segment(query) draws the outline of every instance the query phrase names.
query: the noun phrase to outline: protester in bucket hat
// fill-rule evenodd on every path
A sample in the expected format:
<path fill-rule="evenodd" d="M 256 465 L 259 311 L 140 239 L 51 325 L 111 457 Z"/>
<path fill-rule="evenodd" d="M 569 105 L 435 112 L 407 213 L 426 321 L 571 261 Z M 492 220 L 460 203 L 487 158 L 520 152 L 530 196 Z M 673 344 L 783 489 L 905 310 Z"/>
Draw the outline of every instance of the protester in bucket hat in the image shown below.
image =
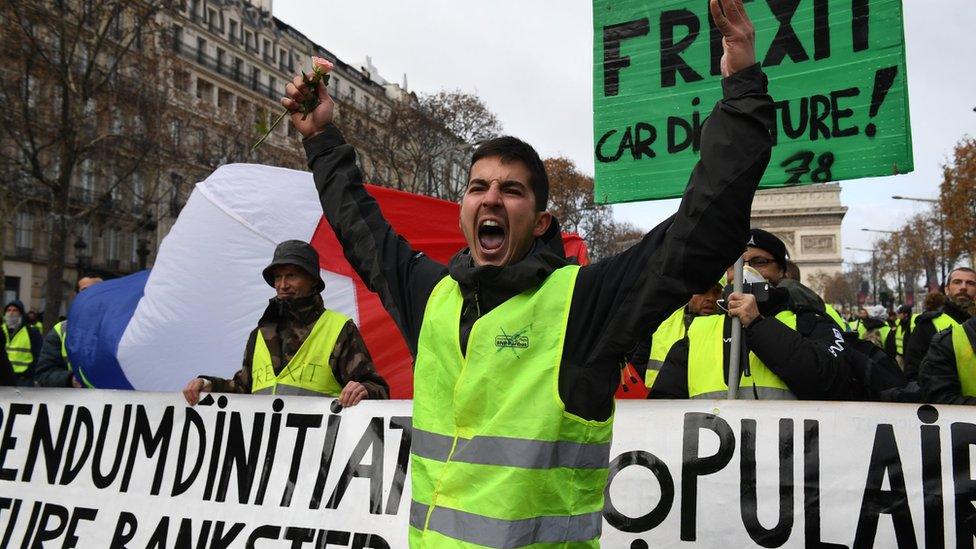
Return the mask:
<path fill-rule="evenodd" d="M 190 381 L 182 391 L 189 404 L 195 405 L 203 392 L 245 393 L 285 395 L 330 396 L 344 407 L 353 406 L 364 398 L 377 399 L 389 398 L 389 390 L 386 382 L 376 371 L 364 342 L 354 322 L 343 314 L 325 308 L 321 293 L 326 288 L 320 274 L 318 253 L 310 244 L 299 240 L 287 240 L 278 245 L 269 264 L 262 272 L 262 278 L 277 291 L 247 341 L 242 368 L 229 380 L 204 374 Z M 328 363 L 329 368 L 319 367 Z"/>

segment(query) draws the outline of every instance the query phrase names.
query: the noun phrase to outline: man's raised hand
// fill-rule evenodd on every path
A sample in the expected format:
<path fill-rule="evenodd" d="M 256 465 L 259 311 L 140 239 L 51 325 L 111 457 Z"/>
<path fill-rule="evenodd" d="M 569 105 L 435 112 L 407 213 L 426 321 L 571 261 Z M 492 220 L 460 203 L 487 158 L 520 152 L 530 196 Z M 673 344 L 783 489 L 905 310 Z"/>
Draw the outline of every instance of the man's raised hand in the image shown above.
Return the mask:
<path fill-rule="evenodd" d="M 721 71 L 723 77 L 727 77 L 756 63 L 755 48 L 755 34 L 753 25 L 746 12 L 741 0 L 710 0 L 709 5 L 712 17 L 717 27 L 722 32 L 723 55 L 721 59 Z"/>
<path fill-rule="evenodd" d="M 291 112 L 291 120 L 293 124 L 304 137 L 310 137 L 323 131 L 325 127 L 333 121 L 335 105 L 327 90 L 326 79 L 322 78 L 317 86 L 309 86 L 309 80 L 321 78 L 316 73 L 328 73 L 332 68 L 332 64 L 326 60 L 313 57 L 313 64 L 317 70 L 307 74 L 295 76 L 293 80 L 286 85 L 286 97 L 281 99 L 281 104 Z M 306 113 L 301 110 L 302 105 L 314 92 L 319 102 L 314 109 Z"/>

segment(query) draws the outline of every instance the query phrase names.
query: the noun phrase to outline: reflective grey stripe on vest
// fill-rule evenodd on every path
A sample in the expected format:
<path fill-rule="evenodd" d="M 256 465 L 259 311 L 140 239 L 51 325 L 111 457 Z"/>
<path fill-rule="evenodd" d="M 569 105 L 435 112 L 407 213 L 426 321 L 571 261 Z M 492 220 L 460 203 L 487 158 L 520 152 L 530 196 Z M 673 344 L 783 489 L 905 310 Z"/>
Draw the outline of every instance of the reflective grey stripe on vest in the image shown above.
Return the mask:
<path fill-rule="evenodd" d="M 322 393 L 307 389 L 288 385 L 279 385 L 264 388 L 254 392 L 251 394 L 267 394 L 299 396 L 330 396 Z"/>
<path fill-rule="evenodd" d="M 595 539 L 600 536 L 602 521 L 602 511 L 570 516 L 546 516 L 517 520 L 503 520 L 436 506 L 427 525 L 429 530 L 435 531 L 449 537 L 469 543 L 500 549 L 515 548 L 538 543 L 555 543 L 582 542 Z M 410 525 L 422 531 L 429 507 L 412 500 L 410 514 Z"/>
<path fill-rule="evenodd" d="M 758 394 L 759 400 L 797 400 L 797 397 L 791 392 L 785 389 L 756 386 L 754 394 L 752 386 L 740 387 L 738 393 L 738 400 L 755 400 Z M 728 390 L 698 394 L 691 399 L 711 399 L 722 400 L 728 398 Z"/>
<path fill-rule="evenodd" d="M 32 349 L 28 348 L 24 348 L 6 347 L 7 351 L 10 352 L 21 352 L 30 353 Z"/>
<path fill-rule="evenodd" d="M 648 359 L 647 364 L 647 370 L 660 371 L 663 365 L 663 361 L 661 361 L 654 359 Z"/>
<path fill-rule="evenodd" d="M 610 443 L 594 444 L 584 444 L 566 441 L 553 442 L 490 436 L 478 436 L 472 439 L 457 438 L 457 450 L 451 455 L 453 441 L 452 437 L 421 430 L 414 427 L 412 436 L 411 449 L 413 453 L 421 457 L 443 462 L 448 460 L 465 463 L 539 469 L 562 467 L 586 469 L 607 468 L 609 460 Z"/>

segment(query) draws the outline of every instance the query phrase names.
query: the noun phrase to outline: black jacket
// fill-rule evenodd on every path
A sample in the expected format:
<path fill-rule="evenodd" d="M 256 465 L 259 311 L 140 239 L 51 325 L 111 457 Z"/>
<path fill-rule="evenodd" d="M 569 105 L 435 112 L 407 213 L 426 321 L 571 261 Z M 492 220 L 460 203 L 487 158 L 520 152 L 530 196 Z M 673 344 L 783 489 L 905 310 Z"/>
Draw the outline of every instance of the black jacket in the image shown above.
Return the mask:
<path fill-rule="evenodd" d="M 72 387 L 72 373 L 68 370 L 67 365 L 61 354 L 62 341 L 56 330 L 52 329 L 44 338 L 40 354 L 35 368 L 34 381 L 36 385 L 44 387 Z"/>
<path fill-rule="evenodd" d="M 803 400 L 862 400 L 866 396 L 854 380 L 854 374 L 846 357 L 847 349 L 841 331 L 834 321 L 820 311 L 803 307 L 791 308 L 797 314 L 797 329 L 793 330 L 774 317 L 791 303 L 785 288 L 776 288 L 772 293 L 782 295 L 779 300 L 761 308 L 762 316 L 743 330 L 744 350 L 751 351 L 782 380 L 794 395 Z M 671 349 L 648 397 L 658 399 L 689 399 L 688 378 L 688 338 L 675 344 Z M 728 380 L 728 362 L 731 321 L 725 321 L 724 378 Z"/>
<path fill-rule="evenodd" d="M 5 338 L 0 337 L 0 386 L 17 386 L 17 378 L 7 356 L 5 342 Z"/>
<path fill-rule="evenodd" d="M 918 373 L 919 383 L 923 390 L 927 402 L 941 404 L 957 404 L 976 405 L 976 395 L 963 396 L 958 373 L 953 346 L 951 330 L 947 330 L 937 334 L 932 340 L 927 353 L 922 362 Z M 963 324 L 969 340 L 970 345 L 976 348 L 976 317 L 970 319 Z"/>
<path fill-rule="evenodd" d="M 560 369 L 559 392 L 568 411 L 584 418 L 602 420 L 613 412 L 613 396 L 620 379 L 620 366 L 625 354 L 694 293 L 708 289 L 740 252 L 747 237 L 751 200 L 769 159 L 774 111 L 771 98 L 766 94 L 766 78 L 757 65 L 722 80 L 724 97 L 712 112 L 702 133 L 701 160 L 696 164 L 678 212 L 645 235 L 639 243 L 618 255 L 580 269 L 572 299 Z M 556 228 L 537 242 L 526 258 L 512 265 L 474 267 L 465 249 L 446 266 L 415 250 L 388 225 L 373 198 L 364 189 L 354 149 L 344 141 L 338 129 L 331 125 L 323 132 L 303 142 L 325 214 L 343 247 L 345 255 L 369 289 L 376 292 L 403 334 L 409 349 L 415 355 L 425 306 L 435 284 L 445 276 L 453 276 L 461 286 L 465 301 L 459 327 L 463 341 L 475 319 L 521 291 L 538 286 L 552 271 L 566 264 Z"/>
<path fill-rule="evenodd" d="M 911 381 L 918 377 L 919 367 L 929 348 L 937 331 L 932 319 L 942 314 L 946 314 L 960 324 L 965 322 L 969 319 L 969 315 L 954 304 L 949 299 L 940 311 L 922 313 L 916 321 L 916 325 L 910 337 L 905 344 L 905 369 L 906 377 Z"/>

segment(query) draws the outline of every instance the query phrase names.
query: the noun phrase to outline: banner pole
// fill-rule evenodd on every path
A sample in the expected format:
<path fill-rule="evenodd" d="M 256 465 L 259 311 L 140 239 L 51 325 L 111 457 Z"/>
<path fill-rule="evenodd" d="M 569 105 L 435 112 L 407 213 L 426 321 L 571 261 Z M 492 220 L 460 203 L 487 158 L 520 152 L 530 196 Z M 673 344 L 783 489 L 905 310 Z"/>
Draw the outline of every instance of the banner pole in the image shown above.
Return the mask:
<path fill-rule="evenodd" d="M 732 317 L 729 360 L 728 399 L 733 400 L 737 398 L 740 376 L 741 340 L 741 320 L 737 317 Z M 736 261 L 734 265 L 734 272 L 733 291 L 737 293 L 741 293 L 743 288 L 743 277 L 744 261 L 741 255 Z"/>

